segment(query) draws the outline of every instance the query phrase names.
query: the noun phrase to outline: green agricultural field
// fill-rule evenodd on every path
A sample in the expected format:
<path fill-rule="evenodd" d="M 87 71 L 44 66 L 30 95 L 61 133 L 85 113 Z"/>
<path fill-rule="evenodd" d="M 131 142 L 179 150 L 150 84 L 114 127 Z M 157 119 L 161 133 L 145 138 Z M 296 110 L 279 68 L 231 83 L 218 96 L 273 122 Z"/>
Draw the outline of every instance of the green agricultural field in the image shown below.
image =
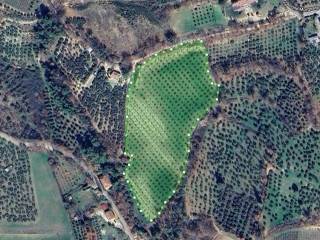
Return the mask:
<path fill-rule="evenodd" d="M 218 88 L 211 76 L 208 63 L 208 53 L 201 40 L 188 43 L 183 43 L 171 49 L 167 49 L 153 55 L 142 64 L 137 66 L 131 78 L 126 101 L 125 150 L 130 159 L 129 163 L 124 173 L 138 207 L 147 219 L 151 221 L 158 216 L 168 200 L 172 196 L 184 175 L 188 158 L 189 144 L 190 137 L 200 118 L 204 116 L 210 107 L 215 105 L 218 92 Z"/>
<path fill-rule="evenodd" d="M 62 202 L 58 187 L 47 161 L 49 155 L 42 153 L 37 153 L 29 152 L 29 156 L 31 161 L 31 172 L 34 185 L 37 206 L 39 210 L 39 213 L 35 222 L 21 223 L 1 223 L 0 228 L 0 239 L 28 239 L 32 240 L 45 239 L 60 239 L 65 240 L 73 239 L 71 224 L 68 216 Z"/>

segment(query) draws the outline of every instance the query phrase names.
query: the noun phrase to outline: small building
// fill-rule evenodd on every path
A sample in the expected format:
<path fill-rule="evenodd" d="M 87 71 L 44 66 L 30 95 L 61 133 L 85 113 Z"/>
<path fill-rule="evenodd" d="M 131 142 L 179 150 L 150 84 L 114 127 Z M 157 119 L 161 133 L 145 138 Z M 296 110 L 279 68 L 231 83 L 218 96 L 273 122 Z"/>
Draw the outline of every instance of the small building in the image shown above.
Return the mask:
<path fill-rule="evenodd" d="M 107 70 L 107 74 L 109 79 L 115 81 L 119 81 L 119 80 L 121 76 L 121 75 L 120 71 L 110 68 Z"/>
<path fill-rule="evenodd" d="M 103 175 L 99 176 L 99 179 L 105 190 L 107 190 L 111 188 L 112 186 L 112 184 L 109 177 L 106 175 Z"/>
<path fill-rule="evenodd" d="M 4 169 L 6 173 L 9 173 L 13 168 L 13 166 L 11 164 L 9 165 Z"/>
<path fill-rule="evenodd" d="M 88 47 L 87 50 L 90 54 L 93 50 L 91 47 Z"/>
<path fill-rule="evenodd" d="M 109 207 L 107 203 L 101 203 L 99 206 L 99 208 L 100 210 L 105 211 L 109 209 Z"/>
<path fill-rule="evenodd" d="M 105 215 L 106 219 L 110 222 L 115 222 L 117 219 L 117 217 L 112 210 L 107 210 L 106 212 L 105 210 Z"/>
<path fill-rule="evenodd" d="M 118 217 L 106 202 L 102 202 L 104 203 L 100 203 L 98 207 L 95 210 L 95 214 L 99 215 L 106 221 L 110 223 L 115 224 L 117 223 Z"/>
<path fill-rule="evenodd" d="M 239 0 L 235 2 L 232 5 L 233 10 L 237 12 L 240 12 L 244 10 L 254 4 L 258 2 L 258 0 Z"/>

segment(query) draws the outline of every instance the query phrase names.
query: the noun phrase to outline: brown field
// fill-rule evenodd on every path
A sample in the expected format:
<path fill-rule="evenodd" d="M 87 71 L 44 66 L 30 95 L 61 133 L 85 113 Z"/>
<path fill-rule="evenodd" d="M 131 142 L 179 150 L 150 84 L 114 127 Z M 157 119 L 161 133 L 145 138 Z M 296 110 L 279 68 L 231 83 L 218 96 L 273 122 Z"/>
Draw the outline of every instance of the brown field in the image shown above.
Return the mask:
<path fill-rule="evenodd" d="M 156 35 L 160 41 L 163 36 L 163 30 L 159 27 L 152 23 L 142 15 L 137 16 L 134 23 L 130 23 L 128 19 L 120 15 L 117 11 L 116 7 L 110 4 L 90 4 L 88 7 L 82 10 L 77 10 L 66 7 L 66 17 L 73 16 L 81 16 L 86 18 L 87 22 L 84 27 L 92 30 L 92 35 L 96 36 L 99 40 L 115 53 L 120 54 L 124 51 L 132 54 L 134 50 L 140 47 L 148 41 L 148 39 L 153 39 Z"/>

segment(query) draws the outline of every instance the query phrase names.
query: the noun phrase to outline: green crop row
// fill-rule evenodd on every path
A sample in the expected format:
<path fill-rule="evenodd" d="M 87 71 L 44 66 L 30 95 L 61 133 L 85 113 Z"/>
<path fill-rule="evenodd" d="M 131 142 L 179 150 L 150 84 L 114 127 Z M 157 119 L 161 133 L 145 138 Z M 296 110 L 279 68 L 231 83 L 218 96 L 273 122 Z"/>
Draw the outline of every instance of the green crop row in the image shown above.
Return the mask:
<path fill-rule="evenodd" d="M 183 43 L 173 48 L 164 50 L 155 54 L 142 64 L 137 66 L 130 82 L 126 102 L 125 141 L 125 153 L 131 158 L 124 174 L 140 210 L 148 220 L 152 221 L 155 217 L 159 215 L 165 204 L 175 191 L 185 173 L 185 169 L 188 158 L 189 144 L 190 137 L 199 120 L 216 101 L 218 89 L 211 76 L 208 65 L 208 54 L 201 40 L 188 43 Z"/>

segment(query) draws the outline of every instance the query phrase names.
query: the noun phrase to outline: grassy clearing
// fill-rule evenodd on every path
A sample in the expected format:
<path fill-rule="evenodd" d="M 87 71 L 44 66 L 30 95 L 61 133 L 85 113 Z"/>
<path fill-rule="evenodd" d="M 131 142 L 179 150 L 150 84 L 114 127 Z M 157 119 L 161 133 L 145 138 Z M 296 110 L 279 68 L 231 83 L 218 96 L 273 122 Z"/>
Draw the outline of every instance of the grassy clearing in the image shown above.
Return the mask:
<path fill-rule="evenodd" d="M 179 33 L 191 32 L 195 30 L 195 27 L 193 22 L 191 10 L 189 8 L 185 7 L 182 8 L 174 11 L 172 11 L 172 12 L 170 20 L 170 24 L 175 31 Z"/>
<path fill-rule="evenodd" d="M 0 2 L 7 4 L 18 10 L 22 11 L 23 12 L 34 12 L 34 11 L 40 3 L 42 1 L 38 0 L 22 0 L 24 1 L 18 0 L 0 0 Z"/>
<path fill-rule="evenodd" d="M 37 153 L 29 152 L 29 155 L 31 163 L 31 167 L 32 181 L 34 185 L 36 200 L 39 212 L 38 216 L 35 222 L 30 223 L 1 223 L 0 228 L 0 239 L 67 239 L 73 239 L 72 234 L 72 230 L 69 218 L 64 208 L 58 187 L 47 161 L 48 155 L 43 153 Z"/>
<path fill-rule="evenodd" d="M 120 229 L 115 227 L 111 224 L 106 222 L 102 217 L 98 216 L 97 219 L 97 221 L 101 229 L 102 240 L 115 240 L 113 239 L 129 240 L 128 236 L 121 230 Z"/>
<path fill-rule="evenodd" d="M 202 28 L 207 28 L 220 26 L 224 26 L 228 23 L 223 13 L 221 8 L 219 5 L 205 4 L 206 5 L 192 6 L 185 6 L 173 11 L 171 16 L 170 23 L 175 31 L 179 33 L 183 33 L 195 31 Z"/>
<path fill-rule="evenodd" d="M 130 83 L 126 103 L 125 146 L 126 154 L 130 156 L 130 161 L 124 173 L 138 207 L 146 218 L 151 221 L 158 216 L 168 200 L 174 193 L 185 173 L 185 169 L 188 158 L 189 144 L 190 137 L 200 118 L 205 115 L 209 107 L 214 106 L 218 92 L 218 88 L 211 76 L 208 64 L 208 53 L 201 41 L 195 41 L 191 43 L 184 43 L 174 48 L 165 50 L 153 55 L 141 65 L 137 66 Z"/>
<path fill-rule="evenodd" d="M 79 211 L 85 211 L 88 207 L 97 205 L 97 201 L 94 194 L 90 191 L 88 190 L 82 191 L 84 190 L 80 190 L 72 194 L 73 199 L 76 203 L 78 207 Z"/>

